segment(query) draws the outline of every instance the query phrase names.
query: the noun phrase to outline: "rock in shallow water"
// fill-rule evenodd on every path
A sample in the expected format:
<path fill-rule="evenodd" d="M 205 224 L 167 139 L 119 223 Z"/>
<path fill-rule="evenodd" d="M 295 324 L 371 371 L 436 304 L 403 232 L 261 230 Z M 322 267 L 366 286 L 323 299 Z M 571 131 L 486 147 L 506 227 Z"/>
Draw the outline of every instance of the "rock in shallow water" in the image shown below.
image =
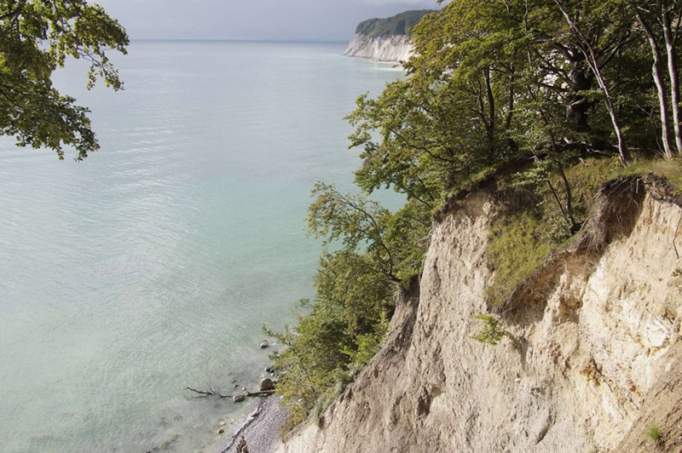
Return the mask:
<path fill-rule="evenodd" d="M 260 385 L 260 391 L 263 392 L 267 391 L 271 391 L 275 389 L 275 383 L 272 379 L 268 378 L 265 378 L 261 380 Z"/>

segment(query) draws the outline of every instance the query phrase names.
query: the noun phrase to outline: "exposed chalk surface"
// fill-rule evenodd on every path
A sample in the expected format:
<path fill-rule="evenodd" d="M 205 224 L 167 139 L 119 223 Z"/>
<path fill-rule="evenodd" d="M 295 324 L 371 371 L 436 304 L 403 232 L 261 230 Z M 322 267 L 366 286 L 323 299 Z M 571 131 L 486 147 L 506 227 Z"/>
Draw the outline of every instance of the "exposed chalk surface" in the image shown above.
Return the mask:
<path fill-rule="evenodd" d="M 400 36 L 378 37 L 374 38 L 361 35 L 356 35 L 349 44 L 344 54 L 352 57 L 365 58 L 379 61 L 392 62 L 398 62 L 407 61 L 411 56 L 413 52 L 413 48 L 407 36 Z"/>

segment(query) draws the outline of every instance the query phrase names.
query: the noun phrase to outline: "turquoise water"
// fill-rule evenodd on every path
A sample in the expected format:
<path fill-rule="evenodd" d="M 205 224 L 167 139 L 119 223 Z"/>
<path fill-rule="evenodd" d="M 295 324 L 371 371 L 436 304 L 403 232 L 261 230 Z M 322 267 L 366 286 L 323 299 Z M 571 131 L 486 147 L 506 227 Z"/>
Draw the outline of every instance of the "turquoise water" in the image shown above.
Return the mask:
<path fill-rule="evenodd" d="M 103 149 L 82 163 L 57 160 L 51 152 L 16 149 L 11 141 L 0 140 L 0 389 L 0 450 L 4 452 L 94 452 L 195 451 L 216 441 L 215 424 L 219 418 L 236 419 L 247 409 L 225 401 L 195 400 L 182 390 L 187 385 L 231 391 L 232 381 L 249 384 L 257 380 L 266 354 L 258 350 L 263 322 L 278 327 L 291 318 L 292 301 L 310 295 L 320 244 L 306 236 L 304 219 L 312 183 L 320 178 L 349 189 L 357 158 L 345 148 L 349 129 L 343 118 L 360 92 L 378 92 L 386 82 L 400 77 L 400 72 L 386 66 L 342 57 L 342 45 L 209 42 L 136 42 L 127 57 L 117 59 L 127 90 L 116 94 L 102 88 L 86 93 L 83 69 L 76 66 L 57 75 L 57 85 L 89 106 Z"/>

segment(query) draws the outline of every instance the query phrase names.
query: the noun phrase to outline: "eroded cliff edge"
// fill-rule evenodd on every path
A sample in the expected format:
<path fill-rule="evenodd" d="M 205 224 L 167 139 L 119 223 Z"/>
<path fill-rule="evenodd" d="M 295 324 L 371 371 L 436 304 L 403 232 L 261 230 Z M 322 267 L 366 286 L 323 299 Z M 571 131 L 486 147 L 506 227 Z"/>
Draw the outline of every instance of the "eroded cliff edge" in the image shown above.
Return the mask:
<path fill-rule="evenodd" d="M 682 210 L 666 182 L 652 176 L 623 178 L 602 188 L 590 220 L 573 246 L 552 256 L 502 307 L 487 307 L 485 289 L 494 276 L 485 255 L 497 204 L 492 192 L 480 191 L 450 204 L 433 229 L 421 281 L 401 295 L 385 346 L 370 364 L 319 419 L 299 428 L 278 451 L 285 452 L 441 452 L 672 451 L 682 448 L 682 351 L 680 319 L 682 314 L 682 266 L 676 241 L 682 221 Z M 472 340 L 482 327 L 476 316 L 481 313 L 497 313 L 510 337 L 496 347 Z M 654 426 L 663 434 L 657 443 L 647 433 Z"/>

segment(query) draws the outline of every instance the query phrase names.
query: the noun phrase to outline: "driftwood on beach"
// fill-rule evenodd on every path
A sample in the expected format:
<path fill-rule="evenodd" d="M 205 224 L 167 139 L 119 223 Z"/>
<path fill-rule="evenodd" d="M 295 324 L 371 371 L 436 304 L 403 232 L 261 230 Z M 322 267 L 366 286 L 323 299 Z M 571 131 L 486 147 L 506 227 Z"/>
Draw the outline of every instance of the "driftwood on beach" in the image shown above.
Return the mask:
<path fill-rule="evenodd" d="M 270 396 L 274 394 L 274 390 L 261 391 L 253 392 L 246 392 L 238 394 L 223 394 L 218 391 L 213 389 L 203 390 L 196 389 L 188 386 L 186 390 L 196 394 L 198 399 L 199 398 L 216 397 L 222 399 L 233 398 L 236 396 L 241 395 L 245 397 L 265 397 Z"/>

